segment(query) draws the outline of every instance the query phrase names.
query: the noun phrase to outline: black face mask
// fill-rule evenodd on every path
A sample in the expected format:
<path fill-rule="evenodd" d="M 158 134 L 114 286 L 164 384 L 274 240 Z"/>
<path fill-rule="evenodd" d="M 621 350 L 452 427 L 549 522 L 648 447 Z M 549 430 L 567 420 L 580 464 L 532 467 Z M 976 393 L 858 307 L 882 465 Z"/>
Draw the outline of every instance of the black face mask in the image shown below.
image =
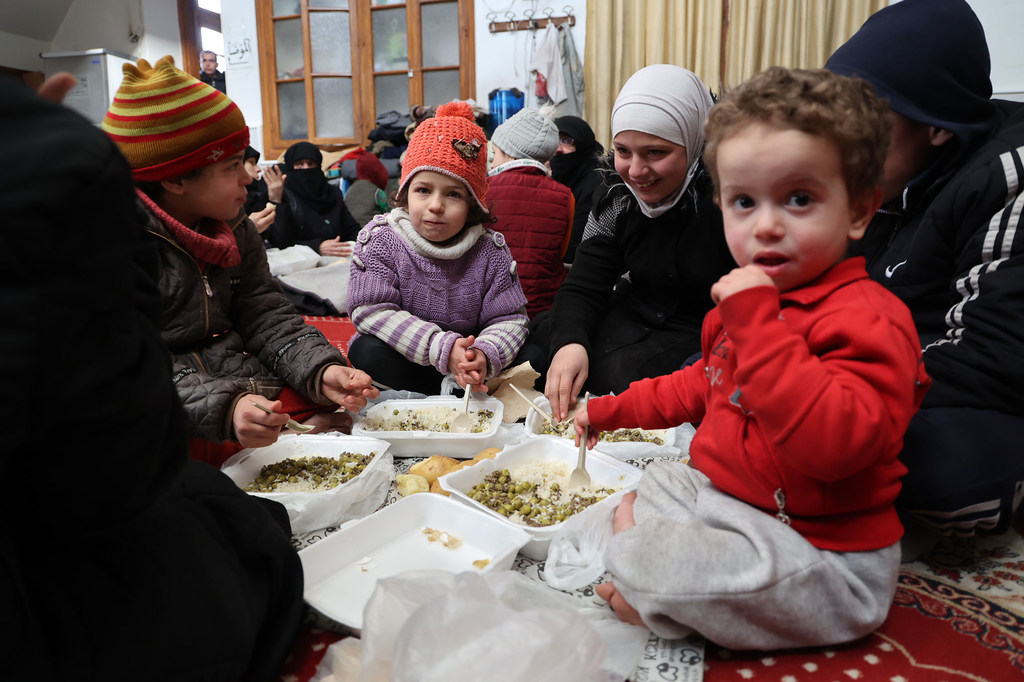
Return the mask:
<path fill-rule="evenodd" d="M 334 202 L 329 191 L 329 184 L 321 167 L 323 158 L 319 149 L 313 144 L 306 142 L 301 142 L 294 145 L 287 150 L 284 157 L 283 171 L 286 176 L 284 188 L 303 203 L 309 205 L 322 212 L 333 206 Z M 294 168 L 294 164 L 305 159 L 313 160 L 315 164 L 314 168 L 300 169 Z"/>

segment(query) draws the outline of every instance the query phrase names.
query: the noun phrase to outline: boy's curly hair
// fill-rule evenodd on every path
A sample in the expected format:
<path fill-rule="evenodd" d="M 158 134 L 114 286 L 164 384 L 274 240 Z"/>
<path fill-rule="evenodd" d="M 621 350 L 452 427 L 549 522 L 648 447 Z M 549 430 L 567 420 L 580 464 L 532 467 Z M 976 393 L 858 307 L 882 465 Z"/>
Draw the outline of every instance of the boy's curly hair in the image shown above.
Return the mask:
<path fill-rule="evenodd" d="M 859 197 L 877 187 L 882 179 L 891 126 L 886 102 L 875 95 L 870 84 L 862 79 L 838 75 L 825 69 L 796 69 L 773 66 L 723 94 L 710 112 L 706 123 L 704 159 L 718 191 L 717 152 L 720 144 L 748 125 L 759 122 L 783 129 L 793 129 L 832 141 L 838 149 L 842 172 L 850 198 Z"/>

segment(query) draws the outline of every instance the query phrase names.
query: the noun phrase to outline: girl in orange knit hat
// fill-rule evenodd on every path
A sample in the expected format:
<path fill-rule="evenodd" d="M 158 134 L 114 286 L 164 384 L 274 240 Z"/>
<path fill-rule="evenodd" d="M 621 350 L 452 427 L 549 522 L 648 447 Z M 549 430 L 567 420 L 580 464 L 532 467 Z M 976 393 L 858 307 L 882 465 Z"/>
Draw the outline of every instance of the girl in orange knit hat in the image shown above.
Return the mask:
<path fill-rule="evenodd" d="M 486 390 L 481 384 L 515 362 L 527 336 L 526 300 L 516 273 L 516 265 L 502 235 L 484 226 L 493 221 L 485 204 L 487 185 L 487 140 L 475 122 L 470 104 L 454 102 L 439 106 L 434 117 L 419 124 L 405 153 L 399 187 L 390 214 L 378 216 L 358 234 L 351 269 L 347 305 L 357 332 L 348 350 L 351 361 L 389 386 L 429 395 L 438 393 L 443 375 L 452 374 L 460 385 Z"/>
<path fill-rule="evenodd" d="M 352 423 L 346 414 L 333 414 L 339 406 L 356 410 L 378 395 L 366 373 L 348 368 L 341 353 L 314 328 L 307 325 L 270 276 L 263 240 L 243 210 L 250 178 L 242 163 L 250 134 L 239 108 L 225 95 L 174 67 L 171 57 L 164 57 L 151 66 L 145 59 L 123 66 L 124 78 L 102 125 L 131 165 L 138 200 L 147 217 L 146 231 L 159 248 L 161 294 L 164 310 L 162 335 L 172 354 L 175 384 L 188 416 L 191 457 L 219 466 L 229 455 L 243 447 L 261 447 L 275 442 L 290 416 L 313 417 L 323 428 L 344 428 Z"/>

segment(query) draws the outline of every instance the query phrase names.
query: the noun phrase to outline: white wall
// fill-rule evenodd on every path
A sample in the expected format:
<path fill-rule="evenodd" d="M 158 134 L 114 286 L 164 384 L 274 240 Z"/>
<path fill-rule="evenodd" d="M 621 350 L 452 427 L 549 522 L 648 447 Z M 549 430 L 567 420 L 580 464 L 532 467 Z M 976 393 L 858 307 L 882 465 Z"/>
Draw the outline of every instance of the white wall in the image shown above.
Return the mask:
<path fill-rule="evenodd" d="M 576 19 L 575 26 L 570 30 L 581 62 L 584 58 L 586 15 L 586 0 L 554 1 L 548 2 L 533 0 L 476 0 L 474 7 L 476 70 L 476 91 L 473 97 L 482 106 L 487 107 L 489 93 L 496 88 L 516 88 L 532 96 L 534 79 L 530 77 L 530 66 L 536 49 L 543 37 L 544 30 L 490 33 L 488 27 L 492 19 L 496 22 L 507 21 L 506 13 L 510 13 L 516 19 L 524 19 L 532 9 L 534 18 L 544 18 L 546 9 L 552 9 L 555 16 L 566 16 L 566 8 L 570 8 Z M 526 104 L 531 107 L 536 101 L 528 98 Z"/>
<path fill-rule="evenodd" d="M 263 154 L 263 117 L 255 5 L 254 0 L 222 0 L 221 11 L 221 23 L 225 49 L 224 63 L 219 65 L 226 75 L 227 94 L 240 108 L 250 129 L 250 145 Z"/>
<path fill-rule="evenodd" d="M 1024 3 L 1019 0 L 969 0 L 969 4 L 978 16 L 985 31 L 990 50 L 992 65 L 992 80 L 994 96 L 1006 99 L 1024 101 L 1024 36 L 1021 31 L 1024 27 Z"/>
<path fill-rule="evenodd" d="M 0 31 L 0 64 L 12 68 L 21 69 L 27 71 L 43 71 L 44 61 L 39 55 L 43 52 L 51 51 L 51 43 L 44 41 Z"/>

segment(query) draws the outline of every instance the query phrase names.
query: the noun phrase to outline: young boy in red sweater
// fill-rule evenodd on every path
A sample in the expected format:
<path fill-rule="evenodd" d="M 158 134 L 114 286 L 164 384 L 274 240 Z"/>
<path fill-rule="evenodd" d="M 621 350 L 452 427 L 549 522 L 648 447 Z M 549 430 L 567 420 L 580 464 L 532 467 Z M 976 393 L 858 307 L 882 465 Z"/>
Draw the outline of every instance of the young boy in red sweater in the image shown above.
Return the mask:
<path fill-rule="evenodd" d="M 696 630 L 726 648 L 763 649 L 836 644 L 860 638 L 884 622 L 896 588 L 902 529 L 893 506 L 905 468 L 897 458 L 905 431 L 930 382 L 921 363 L 921 347 L 909 311 L 894 295 L 868 278 L 862 258 L 845 259 L 849 241 L 859 239 L 877 208 L 889 130 L 886 106 L 865 82 L 817 70 L 772 68 L 722 96 L 707 119 L 705 159 L 713 177 L 729 249 L 740 267 L 722 277 L 710 290 L 717 307 L 704 318 L 701 361 L 671 375 L 635 382 L 619 396 L 595 398 L 576 414 L 576 430 L 593 447 L 599 431 L 628 426 L 663 428 L 687 422 L 699 425 L 690 450 L 690 464 L 662 462 L 648 466 L 638 488 L 615 512 L 614 536 L 604 556 L 613 581 L 597 589 L 624 620 L 645 624 L 661 637 L 675 638 Z"/>

